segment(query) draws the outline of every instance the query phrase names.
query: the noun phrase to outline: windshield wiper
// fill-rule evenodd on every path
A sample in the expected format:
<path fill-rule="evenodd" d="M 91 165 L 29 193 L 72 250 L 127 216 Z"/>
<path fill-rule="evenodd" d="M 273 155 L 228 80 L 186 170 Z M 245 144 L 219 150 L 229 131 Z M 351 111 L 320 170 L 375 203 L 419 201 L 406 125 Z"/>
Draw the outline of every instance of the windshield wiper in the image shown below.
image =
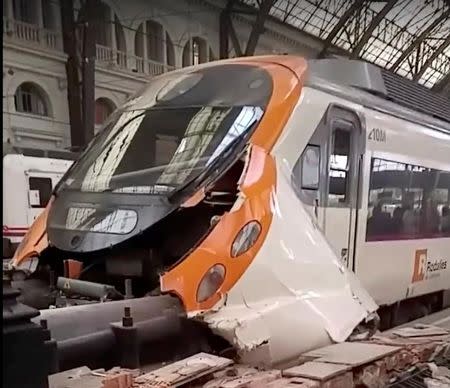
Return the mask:
<path fill-rule="evenodd" d="M 174 197 L 185 190 L 190 186 L 197 187 L 200 183 L 204 181 L 205 177 L 209 174 L 216 168 L 219 163 L 227 159 L 230 155 L 235 150 L 235 146 L 246 138 L 251 132 L 249 129 L 234 138 L 224 149 L 220 154 L 219 153 L 208 166 L 205 166 L 205 168 L 200 174 L 193 177 L 187 181 L 181 186 L 172 192 L 169 196 L 169 200 L 173 201 L 173 197 Z M 250 128 L 253 124 L 248 127 Z"/>

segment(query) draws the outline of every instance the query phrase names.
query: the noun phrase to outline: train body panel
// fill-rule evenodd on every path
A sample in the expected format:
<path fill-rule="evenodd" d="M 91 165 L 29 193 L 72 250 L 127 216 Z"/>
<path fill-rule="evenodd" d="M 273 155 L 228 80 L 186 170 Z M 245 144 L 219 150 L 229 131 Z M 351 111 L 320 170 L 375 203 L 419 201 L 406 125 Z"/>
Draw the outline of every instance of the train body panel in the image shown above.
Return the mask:
<path fill-rule="evenodd" d="M 449 204 L 450 184 L 448 177 L 450 169 L 450 135 L 430 129 L 423 125 L 367 109 L 366 117 L 368 132 L 367 150 L 364 157 L 364 164 L 362 200 L 357 246 L 356 273 L 371 294 L 379 304 L 390 304 L 401 300 L 448 289 L 450 288 L 450 269 L 448 263 L 450 259 L 450 234 L 448 228 L 443 229 L 443 208 Z M 421 191 L 420 198 L 416 198 L 412 207 L 416 212 L 430 210 L 425 207 L 426 195 L 439 194 L 436 198 L 429 198 L 434 210 L 434 218 L 415 214 L 418 219 L 408 230 L 400 230 L 394 227 L 378 236 L 370 233 L 368 220 L 374 206 L 370 203 L 372 192 L 388 191 L 394 186 L 393 181 L 397 181 L 397 187 L 401 187 L 408 164 L 418 175 L 420 170 L 432 176 L 429 182 L 410 183 L 409 191 Z M 397 167 L 401 172 L 375 186 L 370 184 L 371 174 L 371 160 L 397 163 Z M 401 198 L 395 198 L 395 194 L 383 205 L 386 213 L 391 214 L 391 223 L 394 219 L 393 212 L 401 206 Z M 437 171 L 445 173 L 447 177 L 442 186 L 433 190 Z M 369 139 L 370 134 L 374 135 L 374 129 L 384 134 L 378 139 Z M 408 176 L 414 182 L 416 178 L 413 171 Z M 420 225 L 421 218 L 425 225 Z"/>
<path fill-rule="evenodd" d="M 373 205 L 369 206 L 369 188 L 371 177 L 371 162 L 373 158 L 426 168 L 446 173 L 443 190 L 447 190 L 438 206 L 439 217 L 442 218 L 442 208 L 449 203 L 448 173 L 450 169 L 450 135 L 411 121 L 368 108 L 349 99 L 309 87 L 304 87 L 300 102 L 293 113 L 293 117 L 274 149 L 277 161 L 282 164 L 284 175 L 292 175 L 292 184 L 297 187 L 303 203 L 316 218 L 336 254 L 348 268 L 353 270 L 379 305 L 387 305 L 409 298 L 448 289 L 450 284 L 449 254 L 450 250 L 450 234 L 437 228 L 430 239 L 416 228 L 413 235 L 405 236 L 397 232 L 397 236 L 390 233 L 381 241 L 367 241 L 367 227 Z M 313 143 L 325 149 L 320 156 L 325 160 L 330 157 L 331 136 L 333 128 L 333 106 L 354 113 L 354 122 L 359 122 L 358 135 L 361 148 L 355 150 L 354 159 L 360 158 L 360 171 L 357 178 L 350 173 L 352 184 L 347 186 L 347 194 L 351 197 L 347 206 L 340 207 L 327 202 L 330 188 L 325 183 L 316 196 L 320 203 L 316 207 L 310 197 L 304 196 L 297 184 L 299 172 L 296 166 L 306 146 Z M 423 279 L 419 280 L 414 275 L 418 268 L 416 252 L 428 251 L 429 260 L 424 258 Z M 329 177 L 327 162 L 320 165 L 320 178 L 325 182 Z M 396 203 L 384 205 L 391 216 L 396 207 L 400 205 L 399 199 L 391 199 Z M 321 126 L 325 127 L 323 133 L 317 136 Z M 356 187 L 360 193 L 350 192 Z M 338 111 L 337 119 L 342 117 Z"/>

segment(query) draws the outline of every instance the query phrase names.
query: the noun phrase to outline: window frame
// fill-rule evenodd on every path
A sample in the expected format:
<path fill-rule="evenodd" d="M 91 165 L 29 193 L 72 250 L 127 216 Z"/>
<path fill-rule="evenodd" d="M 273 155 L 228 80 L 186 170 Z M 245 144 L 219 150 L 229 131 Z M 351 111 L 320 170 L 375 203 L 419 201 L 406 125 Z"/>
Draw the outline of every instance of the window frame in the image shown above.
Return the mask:
<path fill-rule="evenodd" d="M 28 187 L 29 191 L 39 191 L 39 205 L 32 205 L 30 202 L 29 205 L 32 209 L 44 209 L 47 205 L 52 195 L 53 189 L 53 182 L 51 178 L 46 176 L 41 176 L 31 175 L 33 176 L 28 176 Z M 31 182 L 33 181 L 38 181 L 36 180 L 45 181 L 46 181 L 46 184 L 50 183 L 50 188 L 49 193 L 44 193 L 48 195 L 48 197 L 49 198 L 45 197 L 46 201 L 43 201 L 43 197 L 42 193 L 41 188 L 31 188 L 35 186 Z"/>
<path fill-rule="evenodd" d="M 326 207 L 335 208 L 348 208 L 353 206 L 354 200 L 350 182 L 353 178 L 356 162 L 354 132 L 358 130 L 358 129 L 352 121 L 337 117 L 339 118 L 333 118 L 329 124 L 330 130 L 328 149 L 327 177 L 325 197 L 326 199 Z M 331 158 L 333 154 L 335 142 L 335 134 L 336 130 L 346 131 L 349 135 L 349 151 L 347 164 L 349 168 L 346 170 L 331 168 Z M 337 171 L 345 171 L 345 201 L 339 202 L 330 201 L 330 195 L 338 195 L 330 193 L 331 173 L 332 170 Z"/>
<path fill-rule="evenodd" d="M 39 86 L 32 82 L 27 81 L 20 84 L 16 89 L 14 96 L 14 105 L 16 112 L 28 114 L 41 117 L 50 117 L 50 110 L 49 103 L 47 97 L 43 91 L 41 90 Z M 29 86 L 31 90 L 24 90 L 24 86 Z M 24 98 L 30 99 L 24 103 Z M 30 110 L 25 109 L 28 104 L 30 109 Z M 41 113 L 39 108 L 41 104 L 42 111 Z"/>
<path fill-rule="evenodd" d="M 303 190 L 318 191 L 320 188 L 320 184 L 321 180 L 320 177 L 321 155 L 321 147 L 320 145 L 312 144 L 308 143 L 304 149 L 300 157 L 301 162 L 300 179 L 300 189 Z M 311 148 L 318 150 L 318 162 L 317 167 L 318 179 L 316 187 L 311 187 L 306 185 L 303 181 L 303 174 L 305 167 L 304 158 L 308 149 L 312 149 Z"/>

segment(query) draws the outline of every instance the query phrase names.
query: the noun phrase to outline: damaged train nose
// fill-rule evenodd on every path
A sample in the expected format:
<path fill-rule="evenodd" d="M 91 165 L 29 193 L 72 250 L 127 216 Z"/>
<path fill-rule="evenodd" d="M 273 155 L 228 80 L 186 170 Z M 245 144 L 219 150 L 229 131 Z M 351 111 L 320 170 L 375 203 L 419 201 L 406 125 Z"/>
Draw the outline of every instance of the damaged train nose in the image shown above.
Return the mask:
<path fill-rule="evenodd" d="M 367 331 L 374 322 L 377 306 L 353 274 L 340 263 L 319 229 L 303 207 L 299 206 L 287 180 L 272 156 L 257 146 L 252 146 L 248 167 L 239 187 L 240 191 L 236 204 L 192 253 L 176 266 L 161 277 L 161 290 L 178 294 L 192 318 L 206 323 L 214 333 L 224 338 L 237 349 L 242 360 L 251 364 L 273 365 L 291 360 L 303 352 L 335 342 L 346 341 L 360 324 L 367 325 Z M 211 288 L 211 293 L 217 288 L 213 297 L 204 301 L 196 298 L 204 283 L 214 273 L 218 279 Z M 247 235 L 245 249 L 236 255 L 233 248 L 243 232 Z"/>
<path fill-rule="evenodd" d="M 121 293 L 124 278 L 133 278 L 133 296 L 140 297 L 164 293 L 177 296 L 189 318 L 207 324 L 210 330 L 232 344 L 242 359 L 255 364 L 273 365 L 296 357 L 303 352 L 333 342 L 345 341 L 362 322 L 368 321 L 377 307 L 351 272 L 342 266 L 305 208 L 295 194 L 291 183 L 282 171 L 283 156 L 275 147 L 300 98 L 306 65 L 304 59 L 287 57 L 264 57 L 224 61 L 172 72 L 156 78 L 141 92 L 114 114 L 78 161 L 70 168 L 55 191 L 53 201 L 31 229 L 29 237 L 17 251 L 12 263 L 16 268 L 27 265 L 32 258 L 39 257 L 39 268 L 32 276 L 41 276 L 44 268 L 65 276 L 63 263 L 70 259 L 80 263 L 79 280 L 115 285 Z"/>

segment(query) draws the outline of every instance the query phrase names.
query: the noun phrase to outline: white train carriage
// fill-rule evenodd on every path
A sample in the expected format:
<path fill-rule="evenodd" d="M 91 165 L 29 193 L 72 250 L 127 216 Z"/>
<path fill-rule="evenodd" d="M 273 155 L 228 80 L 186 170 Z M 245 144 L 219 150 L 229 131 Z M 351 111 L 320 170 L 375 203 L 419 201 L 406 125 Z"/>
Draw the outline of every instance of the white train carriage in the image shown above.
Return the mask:
<path fill-rule="evenodd" d="M 37 157 L 20 154 L 8 154 L 3 157 L 3 258 L 11 258 L 17 245 L 21 242 L 29 227 L 46 206 L 57 183 L 73 162 L 73 161 L 53 158 Z"/>
<path fill-rule="evenodd" d="M 343 61 L 311 62 L 310 67 L 312 73 L 303 90 L 303 95 L 278 146 L 274 149 L 293 169 L 293 177 L 300 198 L 316 216 L 318 222 L 336 253 L 358 277 L 374 299 L 381 306 L 390 305 L 406 299 L 427 295 L 435 298 L 415 299 L 420 311 L 442 308 L 444 291 L 450 289 L 450 211 L 450 103 L 447 98 L 434 95 L 423 87 L 409 84 L 367 64 Z M 307 145 L 302 158 L 298 159 L 298 149 L 305 148 L 305 141 Z"/>

